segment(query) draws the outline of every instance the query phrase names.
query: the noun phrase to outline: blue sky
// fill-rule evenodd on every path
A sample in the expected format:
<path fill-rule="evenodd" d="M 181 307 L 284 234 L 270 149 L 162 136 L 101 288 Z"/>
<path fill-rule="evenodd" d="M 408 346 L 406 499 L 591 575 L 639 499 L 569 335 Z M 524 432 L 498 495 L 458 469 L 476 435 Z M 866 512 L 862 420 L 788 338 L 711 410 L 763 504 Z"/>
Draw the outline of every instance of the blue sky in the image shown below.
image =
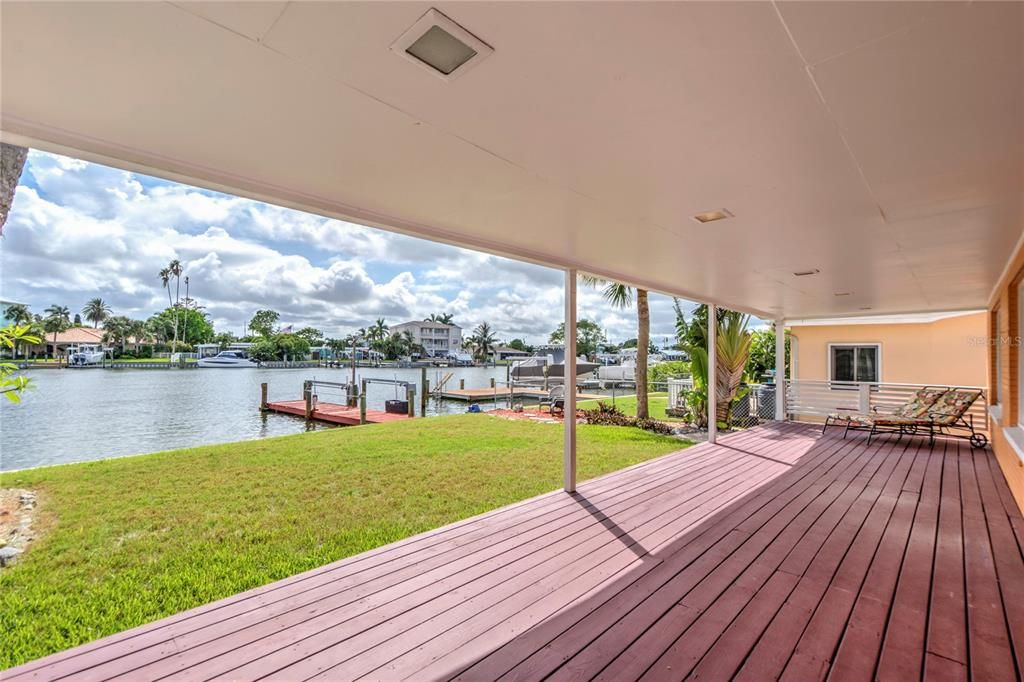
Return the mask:
<path fill-rule="evenodd" d="M 519 337 L 533 343 L 543 342 L 562 319 L 562 271 L 405 236 L 47 153 L 31 151 L 0 245 L 0 299 L 27 303 L 37 312 L 56 302 L 78 312 L 89 298 L 102 297 L 120 314 L 143 319 L 167 306 L 167 295 L 157 274 L 173 257 L 181 260 L 190 279 L 192 296 L 205 306 L 219 331 L 240 332 L 255 310 L 270 307 L 280 312 L 284 324 L 319 327 L 329 336 L 341 336 L 382 316 L 390 324 L 422 318 L 434 312 L 452 312 L 458 324 L 468 329 L 487 320 L 504 340 Z M 614 342 L 635 336 L 635 311 L 611 309 L 596 290 L 580 288 L 578 315 L 598 321 Z M 670 297 L 651 294 L 652 336 L 672 335 L 674 319 Z"/>

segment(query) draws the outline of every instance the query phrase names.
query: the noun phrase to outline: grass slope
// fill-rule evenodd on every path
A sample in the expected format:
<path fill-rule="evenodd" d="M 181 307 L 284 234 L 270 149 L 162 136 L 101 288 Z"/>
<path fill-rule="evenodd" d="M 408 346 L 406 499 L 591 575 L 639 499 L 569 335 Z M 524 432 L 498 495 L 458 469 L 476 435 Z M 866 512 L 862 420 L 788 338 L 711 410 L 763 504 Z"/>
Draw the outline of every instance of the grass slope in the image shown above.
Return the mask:
<path fill-rule="evenodd" d="M 30 488 L 39 492 L 41 537 L 13 568 L 0 571 L 0 669 L 8 667 L 334 561 L 344 557 L 560 487 L 562 430 L 554 425 L 509 421 L 483 415 L 458 415 L 204 447 L 134 457 L 0 474 L 0 487 Z M 582 480 L 682 448 L 686 443 L 632 428 L 579 426 L 579 475 Z"/>

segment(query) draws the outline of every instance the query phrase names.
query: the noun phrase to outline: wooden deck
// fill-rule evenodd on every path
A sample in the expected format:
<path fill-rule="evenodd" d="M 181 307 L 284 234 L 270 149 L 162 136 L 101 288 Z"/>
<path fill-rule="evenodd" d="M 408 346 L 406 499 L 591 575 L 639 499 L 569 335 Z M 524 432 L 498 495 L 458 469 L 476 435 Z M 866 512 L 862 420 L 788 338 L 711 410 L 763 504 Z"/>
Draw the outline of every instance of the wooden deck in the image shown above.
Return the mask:
<path fill-rule="evenodd" d="M 588 482 L 574 495 L 553 493 L 369 552 L 8 671 L 4 680 L 55 679 L 365 679 L 558 680 L 706 679 L 710 680 L 921 679 L 1017 680 L 1024 667 L 1024 523 L 989 451 L 973 452 L 961 442 L 941 442 L 930 451 L 922 439 L 867 443 L 863 435 L 821 437 L 817 427 L 791 424 L 752 429 Z"/>
<path fill-rule="evenodd" d="M 360 410 L 358 406 L 352 407 L 344 405 L 320 402 L 313 411 L 312 418 L 316 420 L 334 424 L 351 426 L 360 424 Z M 305 400 L 295 400 L 293 401 L 278 401 L 268 402 L 266 409 L 268 411 L 302 417 L 305 417 Z M 409 418 L 407 414 L 388 413 L 380 410 L 366 410 L 366 423 L 370 424 L 404 420 Z"/>

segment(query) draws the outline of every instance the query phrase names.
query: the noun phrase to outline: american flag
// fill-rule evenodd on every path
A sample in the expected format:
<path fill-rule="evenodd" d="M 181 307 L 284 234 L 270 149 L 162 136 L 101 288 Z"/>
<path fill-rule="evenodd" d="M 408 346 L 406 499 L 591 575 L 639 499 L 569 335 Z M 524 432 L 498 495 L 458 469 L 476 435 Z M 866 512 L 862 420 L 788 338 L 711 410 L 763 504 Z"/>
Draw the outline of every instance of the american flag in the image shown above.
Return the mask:
<path fill-rule="evenodd" d="M 293 331 L 293 325 L 290 325 L 286 327 L 281 329 L 281 333 L 292 333 Z"/>

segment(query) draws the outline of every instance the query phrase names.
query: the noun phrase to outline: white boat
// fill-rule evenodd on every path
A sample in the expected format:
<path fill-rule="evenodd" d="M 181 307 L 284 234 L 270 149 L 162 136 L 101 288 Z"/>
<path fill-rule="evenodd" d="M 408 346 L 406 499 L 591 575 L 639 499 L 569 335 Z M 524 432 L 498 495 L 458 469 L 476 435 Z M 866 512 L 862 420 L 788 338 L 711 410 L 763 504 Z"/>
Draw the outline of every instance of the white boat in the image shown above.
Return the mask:
<path fill-rule="evenodd" d="M 255 368 L 259 366 L 257 362 L 245 356 L 243 352 L 235 350 L 228 350 L 221 352 L 214 356 L 199 359 L 197 363 L 200 368 Z"/>
<path fill-rule="evenodd" d="M 535 355 L 519 361 L 514 361 L 511 370 L 511 375 L 514 381 L 542 381 L 546 375 L 549 380 L 555 379 L 557 384 L 563 379 L 565 371 L 564 358 L 564 348 L 548 346 L 550 352 L 544 355 Z M 600 366 L 596 363 L 590 362 L 583 357 L 579 357 L 576 363 L 576 378 L 591 373 Z"/>
<path fill-rule="evenodd" d="M 69 365 L 78 366 L 85 366 L 102 364 L 106 355 L 106 351 L 100 345 L 78 345 L 72 346 L 68 349 L 68 361 Z"/>

